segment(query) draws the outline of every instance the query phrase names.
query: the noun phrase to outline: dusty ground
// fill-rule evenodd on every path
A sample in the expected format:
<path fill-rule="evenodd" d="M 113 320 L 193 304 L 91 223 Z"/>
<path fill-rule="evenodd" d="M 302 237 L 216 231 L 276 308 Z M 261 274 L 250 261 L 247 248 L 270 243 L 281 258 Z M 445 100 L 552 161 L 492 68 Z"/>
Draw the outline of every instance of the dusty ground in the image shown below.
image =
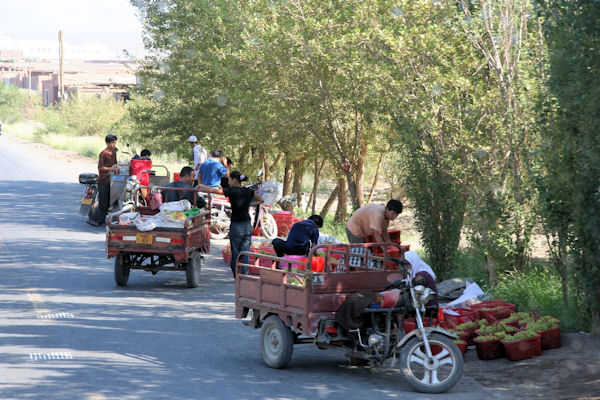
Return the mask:
<path fill-rule="evenodd" d="M 531 399 L 536 398 L 557 400 L 562 399 L 600 399 L 600 337 L 594 337 L 580 333 L 562 333 L 562 348 L 544 351 L 542 356 L 516 362 L 512 362 L 507 359 L 484 361 L 478 359 L 474 348 L 468 350 L 465 356 L 464 379 L 472 379 L 489 388 L 494 389 L 498 395 L 493 397 L 499 399 Z M 22 145 L 24 151 L 36 154 L 37 159 L 44 160 L 44 168 L 62 169 L 73 176 L 73 181 L 77 182 L 79 172 L 95 172 L 97 160 L 67 151 L 57 150 L 42 144 L 29 142 L 4 133 L 3 139 Z M 410 216 L 406 215 L 395 224 L 404 230 L 410 230 Z"/>
<path fill-rule="evenodd" d="M 541 356 L 515 362 L 503 359 L 484 361 L 478 359 L 475 349 L 469 349 L 465 355 L 465 366 L 464 375 L 473 378 L 486 387 L 494 389 L 503 394 L 507 394 L 509 398 L 528 399 L 550 399 L 554 400 L 571 399 L 600 399 L 600 338 L 581 333 L 562 333 L 562 347 L 557 349 L 544 350 Z"/>

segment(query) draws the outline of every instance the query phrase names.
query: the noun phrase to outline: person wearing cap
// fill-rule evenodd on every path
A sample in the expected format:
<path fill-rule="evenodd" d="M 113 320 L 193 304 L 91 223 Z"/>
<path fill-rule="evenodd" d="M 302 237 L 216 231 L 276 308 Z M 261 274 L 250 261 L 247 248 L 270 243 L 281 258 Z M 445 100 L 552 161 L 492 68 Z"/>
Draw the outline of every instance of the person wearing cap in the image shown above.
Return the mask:
<path fill-rule="evenodd" d="M 402 203 L 398 200 L 391 199 L 386 206 L 375 204 L 368 204 L 356 210 L 352 215 L 346 225 L 346 231 L 349 243 L 365 243 L 367 236 L 375 236 L 375 242 L 390 242 L 391 240 L 387 231 L 390 221 L 394 220 L 402 211 L 403 207 Z"/>
<path fill-rule="evenodd" d="M 225 176 L 229 172 L 223 162 L 224 159 L 222 150 L 218 149 L 214 149 L 211 153 L 211 158 L 201 164 L 200 168 L 197 175 L 198 182 L 204 185 L 215 187 L 220 186 L 221 181 L 221 177 Z"/>
<path fill-rule="evenodd" d="M 195 187 L 209 193 L 217 193 L 227 196 L 231 205 L 231 219 L 229 233 L 230 244 L 232 256 L 231 265 L 231 269 L 235 279 L 236 271 L 236 266 L 238 255 L 244 251 L 250 251 L 252 232 L 251 218 L 249 212 L 249 208 L 252 202 L 260 204 L 264 202 L 261 196 L 251 189 L 242 186 L 242 182 L 249 179 L 238 171 L 232 171 L 229 176 L 229 187 L 223 190 L 220 186 L 215 187 L 199 184 Z M 241 262 L 248 264 L 249 260 L 248 256 L 244 256 Z M 242 273 L 247 275 L 247 267 L 242 267 Z"/>
<path fill-rule="evenodd" d="M 193 135 L 189 137 L 189 144 L 193 151 L 193 165 L 195 182 L 198 183 L 198 176 L 200 167 L 202 163 L 206 161 L 209 157 L 208 153 L 205 148 L 198 144 L 198 141 L 196 136 Z"/>

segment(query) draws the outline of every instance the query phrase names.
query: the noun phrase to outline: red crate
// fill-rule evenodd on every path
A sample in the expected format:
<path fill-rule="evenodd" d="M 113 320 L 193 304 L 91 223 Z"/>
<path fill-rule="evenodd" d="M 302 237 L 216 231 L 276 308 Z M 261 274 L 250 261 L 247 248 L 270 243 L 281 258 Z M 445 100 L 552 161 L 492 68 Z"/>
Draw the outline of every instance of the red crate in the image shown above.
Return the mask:
<path fill-rule="evenodd" d="M 454 329 L 458 325 L 471 321 L 476 321 L 478 316 L 477 312 L 470 309 L 464 308 L 458 308 L 454 309 L 449 309 L 459 314 L 457 315 L 451 315 L 443 312 L 443 316 L 444 320 L 442 324 L 445 328 L 450 329 Z"/>
<path fill-rule="evenodd" d="M 557 348 L 561 347 L 561 338 L 560 327 L 551 329 L 537 332 L 541 337 L 541 346 L 542 350 Z"/>
<path fill-rule="evenodd" d="M 476 337 L 474 340 L 478 357 L 479 359 L 484 360 L 490 360 L 504 357 L 505 353 L 504 349 L 500 340 L 485 341 L 483 342 L 478 340 Z"/>
<path fill-rule="evenodd" d="M 507 358 L 512 361 L 516 361 L 532 357 L 536 355 L 541 354 L 541 341 L 540 336 L 536 336 L 536 337 L 519 340 L 518 341 L 508 342 L 503 341 L 501 342 L 503 346 L 506 353 Z"/>
<path fill-rule="evenodd" d="M 407 334 L 413 330 L 416 329 L 416 319 L 414 318 L 407 318 L 405 319 L 404 320 L 404 329 L 406 334 Z M 423 319 L 423 323 L 425 327 L 426 327 L 430 326 L 429 323 L 429 317 L 424 317 Z M 439 324 L 438 320 L 434 318 L 431 325 L 432 326 L 438 326 Z"/>
<path fill-rule="evenodd" d="M 401 244 L 401 230 L 397 229 L 392 229 L 394 230 L 388 230 L 388 233 L 390 237 L 391 242 L 399 244 Z M 373 243 L 376 241 L 375 240 L 374 236 L 370 235 L 365 238 L 365 239 L 367 243 Z"/>
<path fill-rule="evenodd" d="M 293 220 L 294 218 L 292 214 L 288 212 L 282 212 L 278 213 L 272 214 L 276 222 L 278 230 L 278 236 L 283 237 L 287 237 L 291 228 L 293 224 Z"/>
<path fill-rule="evenodd" d="M 325 259 L 324 257 L 314 256 L 311 261 L 311 268 L 312 272 L 322 272 L 324 271 Z M 308 258 L 301 258 L 297 261 L 308 262 Z M 298 265 L 298 269 L 304 269 L 304 265 Z"/>
<path fill-rule="evenodd" d="M 508 318 L 513 312 L 511 308 L 507 306 L 503 305 L 501 306 L 496 306 L 495 309 L 489 310 L 480 309 L 478 312 L 479 320 L 484 318 L 490 323 Z"/>

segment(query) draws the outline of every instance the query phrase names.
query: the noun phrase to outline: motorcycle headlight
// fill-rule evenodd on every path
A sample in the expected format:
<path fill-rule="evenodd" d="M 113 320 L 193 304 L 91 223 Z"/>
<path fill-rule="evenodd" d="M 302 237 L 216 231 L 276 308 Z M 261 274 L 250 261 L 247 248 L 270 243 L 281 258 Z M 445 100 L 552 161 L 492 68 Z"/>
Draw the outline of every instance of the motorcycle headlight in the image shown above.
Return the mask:
<path fill-rule="evenodd" d="M 420 296 L 420 302 L 423 304 L 427 304 L 430 300 L 434 298 L 436 294 L 436 292 L 435 292 L 429 288 L 425 288 L 423 292 Z"/>
<path fill-rule="evenodd" d="M 415 285 L 413 289 L 416 295 L 422 295 L 425 290 L 425 286 L 421 285 L 417 285 L 416 287 Z"/>
<path fill-rule="evenodd" d="M 130 192 L 131 191 L 133 190 L 134 184 L 131 180 L 128 180 L 126 183 L 126 191 Z"/>

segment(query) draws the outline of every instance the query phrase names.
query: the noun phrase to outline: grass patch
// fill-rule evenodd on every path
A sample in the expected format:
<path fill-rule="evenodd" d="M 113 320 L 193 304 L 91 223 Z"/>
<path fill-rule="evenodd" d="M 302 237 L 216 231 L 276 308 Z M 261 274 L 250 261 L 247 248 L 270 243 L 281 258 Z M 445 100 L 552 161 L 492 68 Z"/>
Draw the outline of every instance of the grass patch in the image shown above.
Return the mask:
<path fill-rule="evenodd" d="M 536 312 L 540 315 L 550 315 L 560 319 L 562 328 L 566 330 L 589 330 L 589 326 L 584 326 L 580 316 L 581 304 L 577 299 L 571 296 L 568 309 L 564 309 L 562 301 L 562 290 L 560 278 L 553 268 L 542 264 L 529 266 L 525 271 L 507 271 L 499 276 L 499 283 L 489 292 L 493 299 L 500 299 L 515 304 L 518 311 Z"/>

